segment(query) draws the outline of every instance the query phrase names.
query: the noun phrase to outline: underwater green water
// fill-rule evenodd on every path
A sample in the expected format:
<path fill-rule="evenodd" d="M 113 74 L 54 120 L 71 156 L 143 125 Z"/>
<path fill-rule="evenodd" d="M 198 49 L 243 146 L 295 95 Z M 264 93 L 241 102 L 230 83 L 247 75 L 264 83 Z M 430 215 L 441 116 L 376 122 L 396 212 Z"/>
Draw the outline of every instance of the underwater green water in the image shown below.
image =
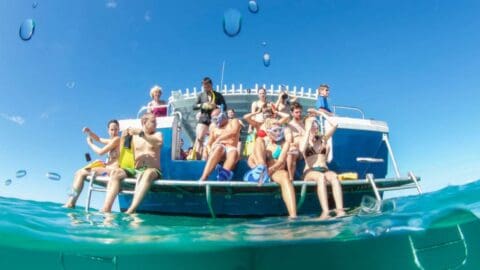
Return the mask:
<path fill-rule="evenodd" d="M 295 220 L 280 217 L 256 219 L 220 219 L 162 216 L 141 214 L 132 216 L 119 213 L 107 215 L 96 212 L 86 213 L 79 209 L 74 210 L 61 208 L 59 204 L 29 201 L 0 197 L 0 269 L 223 269 L 454 269 L 480 269 L 480 224 L 477 217 L 480 207 L 480 182 L 475 182 L 462 186 L 453 186 L 429 194 L 385 200 L 380 212 L 364 207 L 352 212 L 351 216 L 338 220 L 320 221 L 313 217 L 301 217 Z"/>

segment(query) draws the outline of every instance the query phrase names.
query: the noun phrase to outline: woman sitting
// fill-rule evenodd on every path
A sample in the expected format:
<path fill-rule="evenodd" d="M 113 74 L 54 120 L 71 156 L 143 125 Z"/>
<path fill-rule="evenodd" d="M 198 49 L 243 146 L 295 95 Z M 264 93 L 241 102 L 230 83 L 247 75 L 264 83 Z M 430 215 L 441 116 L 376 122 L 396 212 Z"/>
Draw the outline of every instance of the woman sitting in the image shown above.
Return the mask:
<path fill-rule="evenodd" d="M 297 216 L 296 207 L 295 193 L 293 185 L 289 180 L 286 168 L 286 159 L 289 148 L 289 143 L 285 141 L 283 128 L 277 119 L 266 119 L 264 125 L 267 136 L 259 138 L 255 141 L 254 152 L 249 159 L 249 165 L 254 168 L 246 174 L 244 178 L 245 181 L 258 182 L 261 184 L 270 182 L 270 179 L 279 184 L 281 188 L 282 197 L 288 211 L 289 217 L 293 218 Z"/>
<path fill-rule="evenodd" d="M 329 209 L 327 193 L 327 182 L 331 184 L 334 199 L 336 207 L 336 217 L 340 217 L 345 215 L 345 212 L 343 208 L 343 199 L 341 185 L 335 172 L 329 170 L 327 166 L 327 159 L 330 149 L 327 142 L 332 136 L 337 128 L 338 124 L 334 122 L 332 118 L 322 111 L 318 111 L 310 108 L 308 111 L 310 115 L 316 115 L 323 116 L 332 127 L 325 135 L 320 134 L 320 125 L 318 121 L 315 117 L 310 117 L 306 119 L 305 129 L 306 129 L 304 137 L 300 144 L 300 151 L 303 153 L 305 161 L 305 167 L 303 177 L 305 181 L 317 181 L 317 191 L 322 213 L 321 211 L 320 219 L 328 219 L 330 214 Z"/>

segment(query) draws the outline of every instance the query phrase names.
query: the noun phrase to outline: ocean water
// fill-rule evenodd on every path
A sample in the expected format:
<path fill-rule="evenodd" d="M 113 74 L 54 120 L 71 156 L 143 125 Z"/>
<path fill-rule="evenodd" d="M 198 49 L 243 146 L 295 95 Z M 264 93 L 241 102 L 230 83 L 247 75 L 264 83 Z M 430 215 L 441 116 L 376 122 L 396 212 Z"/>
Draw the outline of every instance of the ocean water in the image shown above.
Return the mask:
<path fill-rule="evenodd" d="M 107 215 L 96 212 L 85 213 L 82 209 L 63 209 L 60 204 L 30 201 L 0 197 L 0 269 L 223 269 L 428 269 L 480 269 L 480 224 L 477 217 L 480 209 L 480 180 L 463 186 L 451 186 L 432 193 L 386 200 L 376 209 L 366 205 L 350 212 L 350 216 L 336 220 L 320 221 L 315 217 L 304 216 L 294 220 L 282 217 L 249 219 L 201 218 L 164 216 L 141 214 L 131 216 L 121 213 Z"/>

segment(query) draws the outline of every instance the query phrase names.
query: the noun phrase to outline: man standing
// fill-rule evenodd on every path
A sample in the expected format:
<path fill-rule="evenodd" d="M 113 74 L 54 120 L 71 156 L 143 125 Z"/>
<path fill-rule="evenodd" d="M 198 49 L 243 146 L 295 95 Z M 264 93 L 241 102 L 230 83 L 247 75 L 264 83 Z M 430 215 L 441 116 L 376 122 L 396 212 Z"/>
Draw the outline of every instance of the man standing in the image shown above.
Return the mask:
<path fill-rule="evenodd" d="M 156 118 L 152 113 L 147 113 L 142 116 L 141 120 L 142 128 L 128 128 L 122 133 L 122 141 L 132 139 L 135 156 L 135 168 L 118 168 L 111 172 L 111 178 L 108 183 L 106 196 L 104 205 L 102 209 L 103 212 L 111 212 L 111 208 L 116 197 L 121 187 L 121 183 L 126 177 L 135 178 L 139 173 L 143 174 L 136 184 L 135 191 L 132 202 L 126 213 L 134 213 L 148 191 L 153 181 L 162 177 L 160 169 L 160 150 L 163 144 L 163 135 L 156 131 Z"/>
<path fill-rule="evenodd" d="M 213 90 L 212 85 L 212 80 L 208 77 L 206 77 L 202 80 L 203 92 L 198 95 L 197 100 L 193 108 L 195 110 L 200 110 L 198 121 L 196 129 L 196 138 L 194 143 L 193 154 L 196 160 L 202 154 L 203 150 L 203 142 L 207 133 L 209 126 L 211 122 L 211 113 L 215 108 L 220 108 L 224 111 L 228 110 L 227 109 L 227 105 L 224 98 L 222 94 Z"/>
<path fill-rule="evenodd" d="M 227 181 L 232 179 L 233 175 L 232 171 L 238 161 L 239 153 L 238 146 L 239 142 L 241 125 L 239 120 L 235 118 L 231 119 L 228 119 L 227 114 L 219 109 L 216 109 L 211 113 L 212 121 L 215 125 L 211 130 L 207 149 L 209 150 L 208 159 L 201 177 L 200 180 L 202 181 L 207 179 L 210 173 L 214 170 L 215 166 L 218 172 L 217 179 L 223 181 Z M 223 166 L 218 165 L 221 160 L 225 160 Z"/>

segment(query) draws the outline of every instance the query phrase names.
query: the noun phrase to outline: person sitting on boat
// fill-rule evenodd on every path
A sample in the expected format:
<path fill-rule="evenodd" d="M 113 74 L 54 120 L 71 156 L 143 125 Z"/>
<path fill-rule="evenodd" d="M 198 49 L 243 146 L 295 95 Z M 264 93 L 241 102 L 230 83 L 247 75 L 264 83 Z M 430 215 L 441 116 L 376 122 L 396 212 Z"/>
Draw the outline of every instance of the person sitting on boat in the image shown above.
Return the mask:
<path fill-rule="evenodd" d="M 308 117 L 306 120 L 306 132 L 300 145 L 300 151 L 303 153 L 305 161 L 305 166 L 303 178 L 306 181 L 317 181 L 317 191 L 322 213 L 321 211 L 320 219 L 328 219 L 330 216 L 327 193 L 327 183 L 331 184 L 334 199 L 336 207 L 335 213 L 337 217 L 345 216 L 345 212 L 343 208 L 343 200 L 342 189 L 336 173 L 328 169 L 327 163 L 327 159 L 330 149 L 327 142 L 333 135 L 338 125 L 334 120 L 321 110 L 309 109 L 309 114 L 324 117 L 332 127 L 325 135 L 320 134 L 320 125 L 319 120 L 315 117 Z"/>
<path fill-rule="evenodd" d="M 278 98 L 275 104 L 276 110 L 282 112 L 289 114 L 290 112 L 290 106 L 291 102 L 295 102 L 297 98 L 295 96 L 287 94 L 289 93 L 285 91 L 280 91 L 278 97 Z"/>
<path fill-rule="evenodd" d="M 332 116 L 333 114 L 330 108 L 328 103 L 329 91 L 329 86 L 326 84 L 322 84 L 318 87 L 317 91 L 317 95 L 316 108 L 326 113 L 327 115 Z"/>
<path fill-rule="evenodd" d="M 200 178 L 201 181 L 206 180 L 212 171 L 215 169 L 217 170 L 217 180 L 224 181 L 228 181 L 232 179 L 233 175 L 232 171 L 238 161 L 239 153 L 238 146 L 241 126 L 239 120 L 234 118 L 229 120 L 227 114 L 219 109 L 215 109 L 211 115 L 212 119 L 212 123 L 215 123 L 215 127 L 210 131 L 210 135 L 207 147 L 208 152 L 209 152 L 207 161 L 203 172 Z M 218 163 L 224 160 L 223 166 Z"/>
<path fill-rule="evenodd" d="M 275 107 L 272 103 L 267 103 L 261 110 L 251 113 L 245 114 L 243 117 L 256 132 L 256 137 L 264 137 L 267 135 L 263 126 L 266 119 L 276 119 L 279 117 L 280 124 L 285 124 L 289 122 L 290 118 L 289 114 L 277 111 Z"/>
<path fill-rule="evenodd" d="M 285 135 L 288 142 L 290 142 L 290 147 L 289 152 L 287 158 L 287 168 L 289 175 L 290 181 L 293 181 L 297 165 L 297 160 L 303 156 L 299 152 L 299 144 L 305 133 L 305 126 L 303 117 L 302 112 L 303 108 L 302 108 L 301 104 L 295 101 L 291 104 L 290 108 L 292 116 L 292 120 L 289 122 L 285 131 Z"/>
<path fill-rule="evenodd" d="M 224 98 L 222 94 L 218 92 L 213 90 L 212 85 L 212 81 L 209 77 L 205 77 L 202 82 L 203 89 L 204 91 L 197 96 L 196 102 L 193 106 L 193 110 L 200 110 L 198 117 L 198 122 L 196 128 L 196 137 L 195 141 L 191 159 L 198 159 L 201 157 L 203 150 L 203 143 L 211 121 L 211 112 L 218 107 L 221 107 L 225 112 L 227 109 L 227 105 Z"/>
<path fill-rule="evenodd" d="M 119 147 L 120 140 L 119 133 L 119 124 L 117 120 L 110 120 L 107 125 L 108 129 L 109 138 L 101 138 L 87 127 L 83 128 L 83 132 L 87 135 L 87 142 L 90 147 L 96 154 L 101 155 L 107 154 L 108 156 L 106 162 L 97 160 L 78 170 L 75 174 L 71 193 L 67 201 L 63 206 L 69 208 L 74 208 L 77 200 L 83 188 L 85 178 L 93 171 L 100 175 L 106 173 L 110 173 L 113 169 L 118 167 Z M 104 145 L 103 147 L 97 146 L 94 141 Z"/>
<path fill-rule="evenodd" d="M 229 120 L 236 119 L 238 120 L 240 125 L 241 125 L 241 129 L 245 128 L 245 124 L 239 119 L 236 117 L 236 113 L 234 109 L 232 108 L 231 108 L 227 110 L 227 115 Z M 239 140 L 237 148 L 238 148 L 238 153 L 241 153 L 242 144 L 243 143 Z M 241 157 L 239 154 L 238 159 L 242 158 Z"/>
<path fill-rule="evenodd" d="M 152 99 L 147 105 L 147 112 L 154 114 L 156 118 L 157 117 L 166 116 L 167 112 L 166 101 L 160 99 L 160 98 L 162 94 L 162 89 L 160 86 L 156 85 L 151 88 L 150 92 L 150 96 Z"/>
<path fill-rule="evenodd" d="M 252 102 L 251 107 L 251 113 L 254 113 L 260 111 L 265 107 L 266 107 L 268 103 L 266 97 L 266 89 L 264 88 L 259 88 L 258 93 L 258 100 Z M 248 133 L 252 133 L 253 132 L 253 128 L 250 124 L 249 126 Z"/>
<path fill-rule="evenodd" d="M 244 119 L 248 122 L 255 132 L 250 134 L 251 138 L 248 144 L 246 142 L 245 147 L 248 151 L 244 154 L 250 157 L 253 152 L 253 147 L 250 147 L 250 145 L 255 143 L 256 138 L 262 138 L 268 135 L 265 130 L 264 125 L 266 119 L 277 119 L 277 117 L 280 117 L 279 122 L 281 124 L 287 123 L 290 119 L 290 115 L 282 112 L 276 112 L 274 104 L 269 103 L 259 111 L 251 113 L 244 115 Z M 250 161 L 248 165 L 251 165 Z"/>
<path fill-rule="evenodd" d="M 284 138 L 284 129 L 278 120 L 269 118 L 265 120 L 265 128 L 267 133 L 266 137 L 256 139 L 254 148 L 254 152 L 251 159 L 253 169 L 244 176 L 244 181 L 257 182 L 260 184 L 267 183 L 271 180 L 279 184 L 281 188 L 282 197 L 287 209 L 289 216 L 293 218 L 297 216 L 295 192 L 293 184 L 289 179 L 285 164 L 289 148 L 289 143 Z"/>
<path fill-rule="evenodd" d="M 147 113 L 142 116 L 141 120 L 142 128 L 127 128 L 122 134 L 122 139 L 131 139 L 134 155 L 134 168 L 117 168 L 111 172 L 111 178 L 108 183 L 105 201 L 102 210 L 104 212 L 110 212 L 115 199 L 121 188 L 121 182 L 126 178 L 136 178 L 139 173 L 143 174 L 136 184 L 135 191 L 132 202 L 126 213 L 134 213 L 148 191 L 153 181 L 162 177 L 160 169 L 160 151 L 163 144 L 163 136 L 161 132 L 156 131 L 156 118 L 152 113 Z"/>

